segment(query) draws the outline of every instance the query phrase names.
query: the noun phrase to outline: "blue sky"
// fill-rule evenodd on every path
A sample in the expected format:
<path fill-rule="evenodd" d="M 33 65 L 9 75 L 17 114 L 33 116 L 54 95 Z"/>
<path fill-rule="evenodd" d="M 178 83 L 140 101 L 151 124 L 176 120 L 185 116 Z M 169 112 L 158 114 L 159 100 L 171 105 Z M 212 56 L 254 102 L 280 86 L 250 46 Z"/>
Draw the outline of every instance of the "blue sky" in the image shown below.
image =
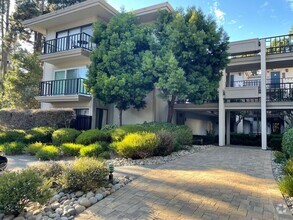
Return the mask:
<path fill-rule="evenodd" d="M 175 8 L 181 7 L 185 8 L 189 6 L 194 6 L 199 7 L 207 14 L 211 14 L 217 21 L 219 25 L 223 26 L 223 27 L 230 37 L 230 41 L 242 40 L 252 38 L 260 38 L 279 35 L 287 34 L 293 24 L 293 0 L 169 0 L 169 3 Z M 108 0 L 108 2 L 118 10 L 123 6 L 128 11 L 164 2 L 164 0 L 150 0 L 146 1 L 136 0 Z"/>

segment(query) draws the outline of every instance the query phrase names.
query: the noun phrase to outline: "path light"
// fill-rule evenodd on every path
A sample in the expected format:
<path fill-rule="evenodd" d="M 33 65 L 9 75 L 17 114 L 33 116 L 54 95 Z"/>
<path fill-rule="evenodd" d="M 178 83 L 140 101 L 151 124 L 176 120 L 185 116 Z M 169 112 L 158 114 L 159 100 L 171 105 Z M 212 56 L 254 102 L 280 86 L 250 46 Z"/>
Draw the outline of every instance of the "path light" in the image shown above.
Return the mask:
<path fill-rule="evenodd" d="M 109 173 L 110 171 L 109 178 L 109 182 L 113 184 L 113 179 L 114 165 L 113 164 L 109 164 Z"/>

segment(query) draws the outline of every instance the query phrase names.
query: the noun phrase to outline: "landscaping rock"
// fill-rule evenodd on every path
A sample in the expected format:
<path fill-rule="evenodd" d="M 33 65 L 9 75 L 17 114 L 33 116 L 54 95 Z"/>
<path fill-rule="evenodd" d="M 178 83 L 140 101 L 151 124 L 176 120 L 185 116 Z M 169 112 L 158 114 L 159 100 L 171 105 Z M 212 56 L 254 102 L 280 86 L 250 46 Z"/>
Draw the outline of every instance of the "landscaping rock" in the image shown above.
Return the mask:
<path fill-rule="evenodd" d="M 113 189 L 117 190 L 121 188 L 123 186 L 121 184 L 117 184 L 113 186 Z"/>
<path fill-rule="evenodd" d="M 75 208 L 76 213 L 78 214 L 82 212 L 86 209 L 84 206 L 80 205 L 76 205 Z"/>
<path fill-rule="evenodd" d="M 1 213 L 0 214 L 0 220 L 2 220 L 4 218 L 5 214 Z"/>
<path fill-rule="evenodd" d="M 81 191 L 77 191 L 75 194 L 76 197 L 81 197 L 84 193 Z"/>
<path fill-rule="evenodd" d="M 14 219 L 15 216 L 13 215 L 7 215 L 5 216 L 4 216 L 3 220 L 10 220 Z"/>
<path fill-rule="evenodd" d="M 95 196 L 99 202 L 101 200 L 105 197 L 101 194 L 101 193 L 97 193 Z"/>
<path fill-rule="evenodd" d="M 91 203 L 88 198 L 83 198 L 79 199 L 79 204 L 87 208 L 87 207 L 91 206 Z"/>
<path fill-rule="evenodd" d="M 66 217 L 61 217 L 61 219 L 59 220 L 68 220 L 68 218 Z"/>
<path fill-rule="evenodd" d="M 67 217 L 73 216 L 77 213 L 76 212 L 74 208 L 71 208 L 67 210 L 62 214 Z"/>
<path fill-rule="evenodd" d="M 14 218 L 14 220 L 24 220 L 26 219 L 22 216 L 21 216 Z"/>
<path fill-rule="evenodd" d="M 62 215 L 63 213 L 63 209 L 61 208 L 57 208 L 55 211 L 57 214 Z"/>
<path fill-rule="evenodd" d="M 92 197 L 88 200 L 90 201 L 92 205 L 98 202 L 98 199 L 96 197 Z"/>
<path fill-rule="evenodd" d="M 94 196 L 94 193 L 92 192 L 88 192 L 86 195 L 87 198 L 90 198 Z"/>
<path fill-rule="evenodd" d="M 53 203 L 51 202 L 59 201 L 60 197 L 61 199 L 60 195 L 56 194 L 58 195 L 54 195 L 51 199 L 50 202 Z"/>

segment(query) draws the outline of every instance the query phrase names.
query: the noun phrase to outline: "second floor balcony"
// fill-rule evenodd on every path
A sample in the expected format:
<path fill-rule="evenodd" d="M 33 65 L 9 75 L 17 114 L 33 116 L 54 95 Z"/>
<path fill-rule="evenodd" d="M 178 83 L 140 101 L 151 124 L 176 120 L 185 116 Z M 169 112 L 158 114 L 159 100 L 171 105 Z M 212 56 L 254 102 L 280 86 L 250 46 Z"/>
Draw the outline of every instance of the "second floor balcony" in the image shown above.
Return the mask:
<path fill-rule="evenodd" d="M 55 65 L 64 62 L 68 61 L 72 62 L 80 60 L 89 60 L 89 55 L 93 48 L 95 44 L 91 42 L 91 36 L 88 34 L 82 32 L 77 34 L 70 35 L 63 37 L 47 40 L 43 44 L 43 50 L 40 59 L 45 62 Z"/>
<path fill-rule="evenodd" d="M 86 89 L 84 83 L 85 79 L 81 78 L 76 78 L 72 79 L 66 79 L 56 80 L 44 81 L 40 82 L 39 89 L 39 96 L 35 98 L 40 101 L 47 102 L 57 102 L 72 101 L 76 101 L 87 100 L 91 98 L 90 94 Z"/>

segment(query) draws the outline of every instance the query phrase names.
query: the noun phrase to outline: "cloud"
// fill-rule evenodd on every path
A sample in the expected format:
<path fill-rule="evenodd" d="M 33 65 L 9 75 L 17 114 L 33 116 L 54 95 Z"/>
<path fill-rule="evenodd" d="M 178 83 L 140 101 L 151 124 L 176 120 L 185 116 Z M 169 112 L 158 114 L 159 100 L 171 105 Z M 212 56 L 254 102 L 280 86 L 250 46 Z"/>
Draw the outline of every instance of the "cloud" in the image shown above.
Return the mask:
<path fill-rule="evenodd" d="M 215 1 L 212 6 L 211 8 L 211 12 L 215 17 L 217 21 L 219 24 L 223 24 L 225 20 L 225 17 L 226 13 L 222 11 L 219 7 L 219 3 L 216 1 Z"/>
<path fill-rule="evenodd" d="M 244 26 L 245 25 L 240 25 L 239 24 L 238 29 L 242 29 Z"/>
<path fill-rule="evenodd" d="M 237 23 L 237 21 L 232 19 L 232 20 L 229 21 L 228 24 L 232 25 Z"/>
<path fill-rule="evenodd" d="M 268 1 L 265 1 L 261 6 L 261 8 L 264 8 L 268 6 L 269 5 Z"/>
<path fill-rule="evenodd" d="M 285 0 L 289 3 L 291 10 L 292 12 L 293 10 L 293 0 Z"/>

